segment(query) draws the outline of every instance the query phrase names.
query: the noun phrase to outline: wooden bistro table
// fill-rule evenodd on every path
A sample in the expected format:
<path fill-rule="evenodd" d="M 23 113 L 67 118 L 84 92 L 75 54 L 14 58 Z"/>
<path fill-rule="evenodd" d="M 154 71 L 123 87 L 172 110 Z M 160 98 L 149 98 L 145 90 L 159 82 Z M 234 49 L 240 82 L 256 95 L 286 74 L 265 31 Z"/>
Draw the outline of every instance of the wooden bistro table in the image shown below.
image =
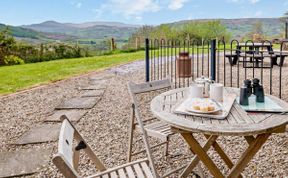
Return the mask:
<path fill-rule="evenodd" d="M 243 110 L 239 104 L 235 101 L 227 118 L 220 120 L 198 117 L 189 115 L 175 114 L 173 111 L 173 107 L 182 100 L 185 95 L 186 88 L 180 88 L 178 89 L 170 90 L 155 97 L 151 102 L 151 109 L 154 115 L 161 120 L 169 123 L 174 131 L 180 133 L 190 147 L 190 149 L 195 155 L 190 164 L 185 168 L 180 177 L 187 177 L 189 174 L 198 163 L 200 159 L 214 177 L 225 177 L 223 175 L 215 164 L 207 154 L 208 149 L 212 146 L 227 165 L 230 170 L 227 177 L 242 177 L 241 173 L 253 157 L 266 141 L 272 133 L 283 133 L 288 122 L 288 115 L 277 113 L 257 113 L 250 114 Z M 220 136 L 243 136 L 249 145 L 237 162 L 234 164 L 228 156 L 217 142 L 216 139 Z M 195 133 L 200 133 L 204 135 L 207 140 L 205 144 L 201 146 L 193 135 Z M 273 96 L 267 96 L 284 108 L 288 109 L 288 105 L 285 101 Z M 225 88 L 225 92 L 238 94 L 240 89 L 232 88 Z"/>

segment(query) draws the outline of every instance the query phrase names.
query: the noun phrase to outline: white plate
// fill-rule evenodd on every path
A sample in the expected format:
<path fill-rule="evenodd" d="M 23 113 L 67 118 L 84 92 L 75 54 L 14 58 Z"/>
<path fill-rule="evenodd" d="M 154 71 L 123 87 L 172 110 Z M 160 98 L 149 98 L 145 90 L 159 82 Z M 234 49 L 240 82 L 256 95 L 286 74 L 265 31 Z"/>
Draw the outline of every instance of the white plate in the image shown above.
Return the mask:
<path fill-rule="evenodd" d="M 208 98 L 203 99 L 199 98 L 192 98 L 187 100 L 186 100 L 184 104 L 184 106 L 187 111 L 201 114 L 210 114 L 215 113 L 222 110 L 222 108 L 220 104 L 216 101 Z M 205 111 L 195 110 L 193 107 L 193 103 L 197 100 L 199 100 L 201 103 L 201 100 L 209 100 L 206 102 L 210 102 L 214 104 L 215 110 L 211 111 Z"/>

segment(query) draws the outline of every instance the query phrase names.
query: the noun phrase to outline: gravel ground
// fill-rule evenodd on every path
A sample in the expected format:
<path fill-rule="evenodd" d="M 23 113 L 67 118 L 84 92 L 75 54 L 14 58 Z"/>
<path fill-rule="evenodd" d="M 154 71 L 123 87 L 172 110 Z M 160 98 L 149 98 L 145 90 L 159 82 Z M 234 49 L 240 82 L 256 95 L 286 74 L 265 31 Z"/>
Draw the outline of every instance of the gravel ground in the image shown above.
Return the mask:
<path fill-rule="evenodd" d="M 144 62 L 137 62 L 131 65 L 135 70 L 128 65 L 101 72 L 114 73 L 115 77 L 111 78 L 101 101 L 84 116 L 76 125 L 78 129 L 90 144 L 92 148 L 104 163 L 106 167 L 111 167 L 122 164 L 126 162 L 126 157 L 128 138 L 128 127 L 130 115 L 130 101 L 126 86 L 127 81 L 144 82 Z M 53 147 L 53 153 L 57 153 L 57 142 L 20 146 L 9 145 L 32 127 L 42 124 L 44 120 L 62 100 L 74 97 L 80 96 L 79 87 L 87 85 L 89 81 L 89 76 L 101 74 L 93 73 L 88 75 L 62 81 L 23 92 L 0 97 L 0 129 L 1 133 L 0 138 L 1 145 L 0 152 L 25 149 Z M 268 141 L 252 160 L 244 170 L 244 174 L 248 177 L 288 177 L 288 147 L 287 132 L 271 136 Z M 170 155 L 167 157 L 162 156 L 162 149 L 155 150 L 153 153 L 159 174 L 161 174 L 167 170 L 188 163 L 191 159 L 193 155 L 189 152 L 187 146 L 179 135 L 172 135 L 169 151 Z M 231 158 L 234 163 L 248 145 L 243 138 L 235 137 L 226 137 L 218 140 Z M 48 166 L 43 169 L 38 173 L 28 177 L 62 177 L 50 160 Z M 141 100 L 141 109 L 144 116 L 147 117 L 151 116 L 149 109 L 149 101 L 156 93 L 146 95 L 142 95 L 137 99 Z M 80 168 L 82 175 L 89 175 L 96 172 L 91 162 L 84 155 Z M 209 154 L 215 162 L 226 174 L 228 170 L 224 164 L 211 148 Z M 140 142 L 134 145 L 137 150 L 143 148 L 143 144 Z M 151 144 L 155 143 L 158 141 L 150 138 Z M 204 141 L 203 136 L 197 135 L 200 140 Z M 211 175 L 205 170 L 206 176 L 211 177 Z M 285 98 L 287 98 L 288 92 L 285 92 Z M 146 156 L 139 154 L 139 158 Z M 176 174 L 170 177 L 177 177 Z M 137 137 L 141 137 L 138 133 Z"/>

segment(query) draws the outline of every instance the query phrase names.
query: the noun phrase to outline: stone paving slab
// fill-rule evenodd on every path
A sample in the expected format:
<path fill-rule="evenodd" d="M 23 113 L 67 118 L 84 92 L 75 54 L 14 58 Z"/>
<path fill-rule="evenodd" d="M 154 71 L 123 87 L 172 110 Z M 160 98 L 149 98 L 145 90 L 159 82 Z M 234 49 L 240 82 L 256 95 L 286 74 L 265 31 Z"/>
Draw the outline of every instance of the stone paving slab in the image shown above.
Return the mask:
<path fill-rule="evenodd" d="M 58 106 L 57 105 L 56 109 L 90 109 L 94 107 L 100 99 L 100 97 L 87 97 L 83 98 L 72 98 L 63 102 Z"/>
<path fill-rule="evenodd" d="M 89 77 L 90 80 L 98 80 L 109 79 L 115 76 L 115 74 L 107 73 L 103 73 L 105 74 L 96 74 L 92 76 Z"/>
<path fill-rule="evenodd" d="M 89 83 L 91 85 L 102 85 L 106 86 L 108 82 L 106 81 L 108 80 L 90 80 Z"/>
<path fill-rule="evenodd" d="M 103 95 L 104 91 L 105 90 L 83 90 L 83 94 L 82 92 L 81 97 L 101 97 Z"/>
<path fill-rule="evenodd" d="M 30 144 L 47 142 L 51 141 L 55 141 L 58 139 L 61 125 L 60 124 L 52 125 L 48 124 L 44 124 L 31 129 L 27 132 L 22 135 L 14 144 L 19 145 Z"/>
<path fill-rule="evenodd" d="M 26 175 L 35 173 L 39 171 L 48 164 L 49 158 L 52 151 L 52 147 L 47 149 L 34 149 L 24 150 L 9 152 L 1 152 L 0 155 L 0 177 L 8 177 Z"/>
<path fill-rule="evenodd" d="M 90 86 L 82 87 L 81 90 L 102 90 L 106 89 L 107 86 L 105 85 L 88 85 Z"/>
<path fill-rule="evenodd" d="M 61 122 L 60 119 L 60 118 L 62 115 L 66 115 L 71 122 L 78 122 L 87 112 L 87 110 L 73 110 L 69 109 L 71 110 L 57 110 L 51 115 L 46 118 L 44 122 Z"/>

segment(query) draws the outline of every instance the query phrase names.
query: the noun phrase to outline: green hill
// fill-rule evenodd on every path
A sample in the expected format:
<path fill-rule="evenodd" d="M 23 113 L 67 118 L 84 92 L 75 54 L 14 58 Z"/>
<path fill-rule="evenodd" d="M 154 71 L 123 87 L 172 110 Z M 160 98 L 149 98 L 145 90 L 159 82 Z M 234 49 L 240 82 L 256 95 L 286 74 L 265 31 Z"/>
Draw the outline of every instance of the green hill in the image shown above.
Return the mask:
<path fill-rule="evenodd" d="M 279 18 L 243 18 L 241 19 L 206 19 L 192 20 L 188 20 L 171 23 L 168 25 L 171 25 L 177 28 L 181 27 L 181 25 L 186 24 L 192 22 L 201 22 L 215 20 L 220 20 L 222 24 L 226 27 L 229 32 L 231 32 L 233 38 L 237 38 L 237 39 L 241 38 L 251 31 L 253 28 L 254 24 L 258 23 L 256 22 L 261 22 L 263 26 L 263 31 L 265 36 L 269 38 L 277 37 L 278 38 L 283 36 L 284 30 L 284 26 L 283 22 L 280 21 Z"/>
<path fill-rule="evenodd" d="M 128 39 L 140 26 L 135 25 L 131 25 L 117 22 L 90 22 L 77 24 L 75 23 L 61 23 L 53 21 L 47 21 L 42 23 L 22 26 L 18 27 L 12 26 L 8 26 L 12 33 L 17 39 L 27 41 L 32 43 L 36 43 L 54 41 L 65 41 L 74 42 L 78 41 L 84 44 L 94 44 L 104 40 L 108 38 L 114 37 L 117 42 L 125 43 Z M 182 25 L 192 22 L 201 22 L 215 20 L 220 20 L 221 22 L 227 29 L 232 34 L 232 38 L 240 39 L 252 30 L 254 25 L 258 22 L 261 22 L 263 25 L 263 30 L 264 34 L 268 39 L 275 38 L 279 38 L 283 37 L 284 31 L 284 24 L 277 18 L 245 18 L 241 19 L 209 19 L 187 20 L 171 23 L 167 24 L 176 28 L 181 28 L 181 24 Z M 7 26 L 3 24 L 0 24 L 0 30 L 5 29 Z"/>
<path fill-rule="evenodd" d="M 9 29 L 11 33 L 14 37 L 25 38 L 39 39 L 40 37 L 44 37 L 41 34 L 41 32 L 38 32 L 33 30 L 20 27 L 7 26 L 3 24 L 0 24 L 0 29 L 1 31 L 7 28 Z"/>
<path fill-rule="evenodd" d="M 21 27 L 10 26 L 8 25 L 0 24 L 0 31 L 1 31 L 8 28 L 8 29 L 11 33 L 16 39 L 25 41 L 31 43 L 43 43 L 51 41 L 59 40 L 62 41 L 66 41 L 75 39 L 75 37 L 63 34 L 57 33 L 49 33 L 36 31 L 34 30 Z"/>
<path fill-rule="evenodd" d="M 102 40 L 106 38 L 110 38 L 113 37 L 119 40 L 123 40 L 123 39 L 127 40 L 132 33 L 136 31 L 138 27 L 134 25 L 130 25 L 121 23 L 111 22 L 91 22 L 79 24 L 65 23 L 61 23 L 53 21 L 47 21 L 42 23 L 22 26 L 22 27 L 42 32 L 55 33 L 67 35 L 72 36 L 74 36 L 79 39 L 100 39 Z"/>

